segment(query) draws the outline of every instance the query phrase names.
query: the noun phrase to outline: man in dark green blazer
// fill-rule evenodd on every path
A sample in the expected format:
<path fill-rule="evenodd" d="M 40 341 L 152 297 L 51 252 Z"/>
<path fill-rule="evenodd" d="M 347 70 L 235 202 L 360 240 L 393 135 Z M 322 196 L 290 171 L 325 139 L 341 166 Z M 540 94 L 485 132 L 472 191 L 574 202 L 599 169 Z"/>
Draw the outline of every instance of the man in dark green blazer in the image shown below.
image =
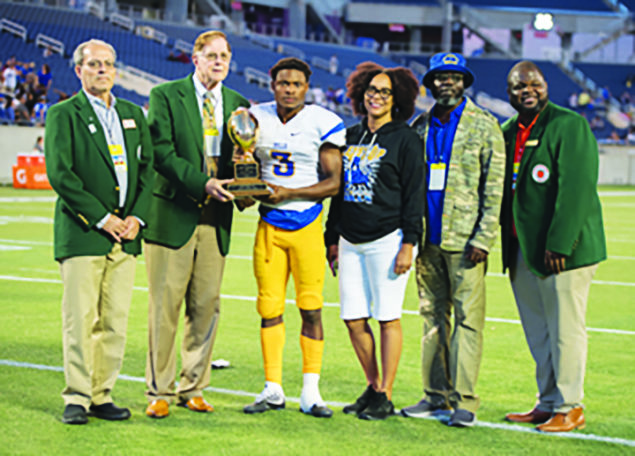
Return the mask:
<path fill-rule="evenodd" d="M 223 32 L 211 31 L 201 34 L 195 41 L 193 53 L 194 73 L 183 79 L 163 84 L 151 90 L 148 118 L 155 150 L 155 168 L 157 172 L 147 230 L 144 234 L 146 241 L 146 263 L 149 285 L 149 347 L 146 371 L 147 396 L 149 403 L 145 414 L 154 418 L 163 418 L 169 414 L 169 404 L 176 399 L 178 404 L 197 412 L 212 412 L 213 408 L 202 396 L 202 390 L 209 385 L 212 349 L 216 333 L 220 308 L 220 289 L 226 255 L 229 249 L 233 196 L 222 187 L 233 177 L 232 152 L 233 146 L 225 128 L 229 115 L 239 106 L 249 106 L 246 98 L 221 84 L 227 75 L 231 58 L 230 46 Z M 175 339 L 181 306 L 184 300 L 186 308 L 179 389 L 175 389 L 176 351 Z"/>
<path fill-rule="evenodd" d="M 114 83 L 116 54 L 111 45 L 99 40 L 91 40 L 79 45 L 74 53 L 75 71 L 82 84 L 82 90 L 73 97 L 52 107 L 47 116 L 45 135 L 45 150 L 48 178 L 57 195 L 54 223 L 54 256 L 59 263 L 64 286 L 62 310 L 65 388 L 62 394 L 66 405 L 62 421 L 69 424 L 83 424 L 87 422 L 87 410 L 95 417 L 111 420 L 122 420 L 130 417 L 129 409 L 116 407 L 112 402 L 111 392 L 120 369 L 124 352 L 128 312 L 133 290 L 136 256 L 141 253 L 140 224 L 146 223 L 152 187 L 152 145 L 148 126 L 140 108 L 110 94 Z"/>
<path fill-rule="evenodd" d="M 536 364 L 536 374 L 539 393 L 538 403 L 531 412 L 506 414 L 507 421 L 538 423 L 537 429 L 544 432 L 563 432 L 586 426 L 582 405 L 587 346 L 585 315 L 589 288 L 598 263 L 607 257 L 601 207 L 597 189 L 599 159 L 597 143 L 586 120 L 582 116 L 549 102 L 547 84 L 541 71 L 533 62 L 523 61 L 512 67 L 507 79 L 507 90 L 510 103 L 519 113 L 503 125 L 507 156 L 505 186 L 501 213 L 503 269 L 509 268 L 511 283 L 528 345 Z"/>

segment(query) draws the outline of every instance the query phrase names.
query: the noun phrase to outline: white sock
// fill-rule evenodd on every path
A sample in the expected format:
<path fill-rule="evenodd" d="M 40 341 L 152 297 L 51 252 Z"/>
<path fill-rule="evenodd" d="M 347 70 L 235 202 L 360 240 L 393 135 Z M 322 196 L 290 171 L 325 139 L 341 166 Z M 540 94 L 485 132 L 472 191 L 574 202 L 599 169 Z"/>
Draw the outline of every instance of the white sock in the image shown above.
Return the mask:
<path fill-rule="evenodd" d="M 311 373 L 305 373 L 303 376 L 303 386 L 300 401 L 300 407 L 305 412 L 310 412 L 313 405 L 324 406 L 326 405 L 320 394 L 318 385 L 320 376 L 319 374 Z"/>
<path fill-rule="evenodd" d="M 256 399 L 257 403 L 258 402 L 264 399 L 270 402 L 278 404 L 284 402 L 285 398 L 283 390 L 281 385 L 274 382 L 266 381 L 264 390 L 260 394 Z"/>

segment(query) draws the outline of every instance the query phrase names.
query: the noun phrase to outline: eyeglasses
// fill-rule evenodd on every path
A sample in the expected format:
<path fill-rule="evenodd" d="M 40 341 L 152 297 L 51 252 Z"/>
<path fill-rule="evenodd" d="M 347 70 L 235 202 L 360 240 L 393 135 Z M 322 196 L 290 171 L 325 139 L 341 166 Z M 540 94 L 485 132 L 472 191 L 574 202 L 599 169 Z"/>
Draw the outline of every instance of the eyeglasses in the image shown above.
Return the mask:
<path fill-rule="evenodd" d="M 102 61 L 95 59 L 86 62 L 86 65 L 91 68 L 95 69 L 99 68 L 103 66 L 108 69 L 113 68 L 115 64 L 114 61 L 108 60 Z"/>
<path fill-rule="evenodd" d="M 438 83 L 445 82 L 448 78 L 453 84 L 463 81 L 463 74 L 454 72 L 440 72 L 433 75 L 433 81 Z"/>
<path fill-rule="evenodd" d="M 367 97 L 371 98 L 375 96 L 375 95 L 379 95 L 383 100 L 385 100 L 392 96 L 393 93 L 391 89 L 385 88 L 379 89 L 376 87 L 371 85 L 366 89 L 365 93 Z"/>
<path fill-rule="evenodd" d="M 221 59 L 220 60 L 224 62 L 228 62 L 231 58 L 231 54 L 230 53 L 222 52 L 219 54 L 212 52 L 211 52 L 207 54 L 201 54 L 206 60 L 211 61 L 215 61 L 219 58 Z"/>

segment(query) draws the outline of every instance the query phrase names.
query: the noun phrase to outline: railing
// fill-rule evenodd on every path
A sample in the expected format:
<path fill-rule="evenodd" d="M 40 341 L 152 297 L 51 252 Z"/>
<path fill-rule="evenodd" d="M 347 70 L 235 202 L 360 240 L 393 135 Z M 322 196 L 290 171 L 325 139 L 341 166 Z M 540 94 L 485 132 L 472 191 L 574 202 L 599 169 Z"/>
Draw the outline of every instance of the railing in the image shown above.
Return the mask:
<path fill-rule="evenodd" d="M 329 62 L 328 60 L 320 57 L 314 56 L 311 60 L 311 64 L 313 67 L 320 68 L 327 71 L 330 71 L 330 67 Z"/>
<path fill-rule="evenodd" d="M 6 31 L 15 35 L 21 38 L 26 42 L 27 38 L 27 29 L 22 25 L 11 21 L 4 18 L 0 20 L 0 31 Z"/>
<path fill-rule="evenodd" d="M 134 31 L 134 20 L 126 16 L 122 15 L 118 13 L 112 13 L 109 18 L 110 22 L 115 25 L 117 25 L 129 31 Z"/>
<path fill-rule="evenodd" d="M 285 44 L 278 44 L 276 51 L 281 54 L 290 56 L 295 57 L 304 61 L 306 57 L 304 52 L 298 48 Z"/>
<path fill-rule="evenodd" d="M 271 50 L 274 50 L 275 45 L 273 39 L 267 36 L 251 33 L 248 36 L 248 37 L 252 43 L 259 45 Z"/>
<path fill-rule="evenodd" d="M 247 83 L 255 83 L 262 88 L 269 88 L 270 76 L 266 73 L 262 71 L 256 69 L 252 67 L 245 67 L 244 72 L 244 76 Z"/>
<path fill-rule="evenodd" d="M 103 4 L 99 4 L 91 1 L 87 3 L 86 8 L 87 12 L 96 16 L 100 19 L 103 20 L 105 19 L 105 7 Z"/>
<path fill-rule="evenodd" d="M 56 52 L 62 56 L 64 56 L 65 46 L 62 42 L 46 35 L 40 33 L 36 37 L 35 42 L 36 46 L 43 47 L 48 49 L 52 52 Z"/>
<path fill-rule="evenodd" d="M 181 51 L 187 54 L 191 55 L 193 51 L 193 45 L 181 39 L 177 39 L 174 45 L 174 49 Z"/>
<path fill-rule="evenodd" d="M 156 41 L 164 45 L 168 42 L 168 38 L 167 34 L 147 25 L 140 25 L 135 28 L 135 34 L 143 37 L 144 38 Z"/>

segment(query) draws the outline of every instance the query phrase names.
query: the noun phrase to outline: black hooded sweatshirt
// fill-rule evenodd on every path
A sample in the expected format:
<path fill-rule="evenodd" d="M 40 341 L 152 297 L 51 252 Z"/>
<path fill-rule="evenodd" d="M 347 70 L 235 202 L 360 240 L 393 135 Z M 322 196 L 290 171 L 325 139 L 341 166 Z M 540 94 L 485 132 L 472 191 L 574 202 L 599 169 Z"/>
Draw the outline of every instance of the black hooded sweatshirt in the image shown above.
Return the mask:
<path fill-rule="evenodd" d="M 382 126 L 372 134 L 368 128 L 366 118 L 362 122 L 347 129 L 347 147 L 343 154 L 342 182 L 339 194 L 332 199 L 326 225 L 325 242 L 327 246 L 337 244 L 340 235 L 353 244 L 372 242 L 400 228 L 403 233 L 403 243 L 417 244 L 422 234 L 425 205 L 425 176 L 423 144 L 418 135 L 403 121 L 392 121 Z"/>

